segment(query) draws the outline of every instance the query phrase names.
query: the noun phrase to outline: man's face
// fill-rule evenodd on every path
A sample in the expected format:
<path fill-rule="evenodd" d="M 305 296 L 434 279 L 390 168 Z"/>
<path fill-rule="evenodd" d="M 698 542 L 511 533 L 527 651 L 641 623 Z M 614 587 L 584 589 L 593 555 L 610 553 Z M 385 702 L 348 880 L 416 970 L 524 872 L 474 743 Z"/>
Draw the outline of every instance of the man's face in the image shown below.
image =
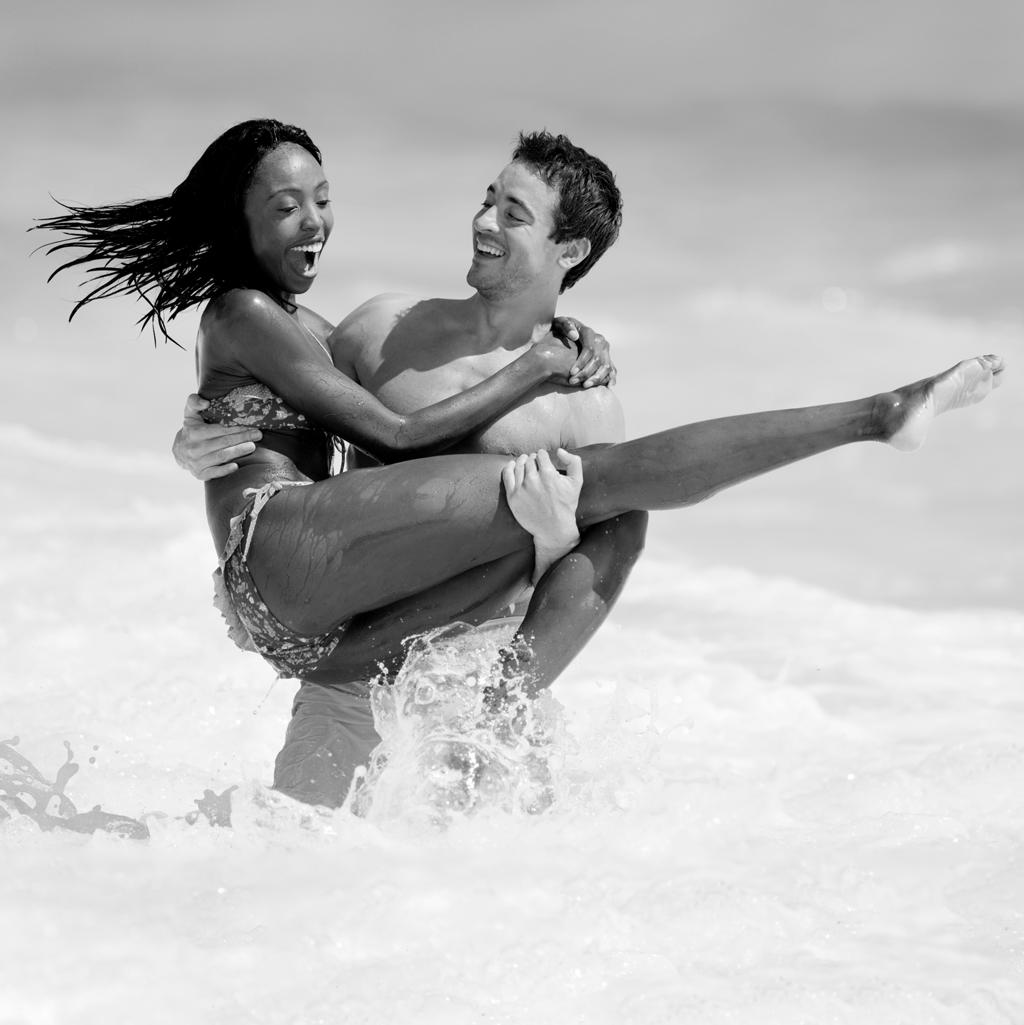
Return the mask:
<path fill-rule="evenodd" d="M 559 194 L 522 163 L 511 163 L 504 168 L 493 184 L 488 187 L 483 204 L 472 223 L 473 258 L 466 282 L 487 299 L 507 298 L 531 289 L 550 285 L 557 293 L 566 269 L 558 263 L 565 243 L 554 243 L 550 237 L 554 224 L 554 215 L 559 198 Z"/>

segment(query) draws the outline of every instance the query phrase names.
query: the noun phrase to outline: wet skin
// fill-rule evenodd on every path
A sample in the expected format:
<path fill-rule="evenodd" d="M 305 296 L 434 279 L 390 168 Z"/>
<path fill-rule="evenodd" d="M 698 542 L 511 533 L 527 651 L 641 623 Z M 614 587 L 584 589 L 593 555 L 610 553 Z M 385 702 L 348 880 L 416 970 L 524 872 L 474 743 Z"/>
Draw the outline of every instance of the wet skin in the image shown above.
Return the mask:
<path fill-rule="evenodd" d="M 355 471 L 310 487 L 289 489 L 269 503 L 261 517 L 248 563 L 262 595 L 277 617 L 298 633 L 317 634 L 342 621 L 372 615 L 382 621 L 377 631 L 392 636 L 398 623 L 404 632 L 428 604 L 432 590 L 447 584 L 449 598 L 431 605 L 429 614 L 450 621 L 459 602 L 479 613 L 480 589 L 468 595 L 454 585 L 471 573 L 487 574 L 490 599 L 512 585 L 532 544 L 501 499 L 502 457 L 468 454 L 416 460 L 392 466 Z M 894 439 L 900 428 L 952 375 L 975 380 L 952 390 L 982 396 L 1001 367 L 975 360 L 909 388 L 847 403 L 747 415 L 681 427 L 631 442 L 583 451 L 584 483 L 577 516 L 584 528 L 639 510 L 677 508 L 702 500 L 741 481 L 814 454 L 854 441 Z M 474 222 L 475 255 L 469 278 L 479 291 L 462 305 L 437 308 L 467 325 L 466 337 L 488 337 L 492 350 L 514 348 L 551 320 L 564 268 L 583 258 L 581 248 L 568 243 L 553 251 L 542 221 L 552 210 L 526 193 L 520 168 L 488 193 L 498 201 L 486 205 Z M 305 413 L 326 399 L 314 386 L 290 395 L 287 375 L 293 361 L 313 361 L 315 379 L 330 378 L 315 340 L 291 320 L 289 333 L 270 323 L 281 311 L 219 309 L 224 319 L 218 355 L 237 353 L 244 338 L 246 368 Z M 388 448 L 365 425 L 379 410 L 362 392 L 353 414 L 351 379 L 346 414 L 325 425 L 365 448 Z M 255 345 L 258 362 L 272 340 L 289 348 L 285 365 L 268 356 L 267 369 L 254 370 L 250 348 Z M 518 220 L 510 212 L 526 208 L 536 220 Z M 284 473 L 285 467 L 266 464 L 262 473 Z M 237 497 L 240 482 L 228 477 Z"/>

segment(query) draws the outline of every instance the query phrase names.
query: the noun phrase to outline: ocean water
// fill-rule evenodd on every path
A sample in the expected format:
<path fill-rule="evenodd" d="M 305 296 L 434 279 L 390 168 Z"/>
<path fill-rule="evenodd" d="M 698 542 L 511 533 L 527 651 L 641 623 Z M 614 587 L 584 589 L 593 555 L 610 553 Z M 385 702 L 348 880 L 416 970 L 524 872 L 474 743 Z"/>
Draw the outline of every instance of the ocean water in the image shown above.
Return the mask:
<path fill-rule="evenodd" d="M 895 3 L 883 37 L 835 11 L 792 36 L 754 4 L 693 4 L 687 38 L 657 31 L 659 4 L 622 18 L 582 18 L 577 4 L 520 5 L 516 32 L 543 17 L 543 40 L 509 42 L 507 20 L 481 8 L 461 35 L 458 3 L 414 13 L 387 51 L 366 45 L 390 15 L 313 6 L 298 65 L 279 21 L 223 1 L 157 15 L 108 0 L 19 12 L 2 61 L 10 157 L 0 168 L 0 343 L 6 382 L 0 444 L 0 737 L 53 781 L 73 751 L 70 800 L 145 821 L 149 840 L 44 829 L 27 816 L 0 825 L 0 1022 L 86 1025 L 114 1020 L 221 1025 L 351 1022 L 627 1025 L 1015 1023 L 1024 1020 L 1024 706 L 1024 554 L 1020 387 L 1024 124 L 1010 67 L 993 58 L 1020 18 L 1010 5 L 941 6 L 938 35 L 919 40 L 920 5 Z M 194 316 L 178 322 L 179 351 L 136 336 L 134 304 L 115 301 L 66 323 L 75 280 L 43 281 L 53 266 L 23 230 L 57 198 L 98 203 L 167 190 L 226 124 L 267 113 L 306 125 L 323 147 L 339 220 L 310 304 L 335 319 L 379 290 L 462 295 L 470 217 L 521 126 L 565 130 L 614 166 L 627 201 L 622 240 L 562 304 L 612 339 L 630 435 L 729 413 L 852 398 L 919 378 L 978 352 L 1005 354 L 1007 383 L 983 405 L 941 419 L 918 454 L 855 445 L 751 483 L 686 512 L 656 516 L 647 551 L 608 623 L 552 691 L 549 808 L 536 815 L 499 793 L 439 827 L 411 768 L 368 819 L 296 806 L 267 789 L 294 688 L 227 642 L 209 596 L 214 559 L 198 490 L 167 454 L 193 374 Z M 233 789 L 231 829 L 185 821 L 201 798 Z M 732 47 L 747 18 L 759 44 Z M 530 74 L 503 76 L 510 50 Z M 564 40 L 586 43 L 580 62 Z"/>
<path fill-rule="evenodd" d="M 610 622 L 554 689 L 563 725 L 553 751 L 555 802 L 540 815 L 494 801 L 435 828 L 413 775 L 396 780 L 384 809 L 367 819 L 306 809 L 266 790 L 293 690 L 257 659 L 230 648 L 209 603 L 210 547 L 198 509 L 174 498 L 176 472 L 163 461 L 98 449 L 87 466 L 34 435 L 6 430 L 5 447 L 19 451 L 3 482 L 6 509 L 43 472 L 66 486 L 6 525 L 4 553 L 4 740 L 18 734 L 17 750 L 53 780 L 70 747 L 80 768 L 66 790 L 81 812 L 95 805 L 147 822 L 148 841 L 49 831 L 22 817 L 0 825 L 0 1002 L 6 1022 L 94 1022 L 125 1016 L 149 1022 L 476 1022 L 1017 1022 L 1024 1012 L 1020 833 L 1024 823 L 1024 747 L 1020 735 L 1024 615 L 1009 609 L 919 610 L 851 599 L 829 590 L 735 566 L 702 567 L 657 544 L 647 553 Z M 231 830 L 182 821 L 199 797 L 235 787 Z M 111 486 L 84 506 L 79 496 L 99 464 Z"/>

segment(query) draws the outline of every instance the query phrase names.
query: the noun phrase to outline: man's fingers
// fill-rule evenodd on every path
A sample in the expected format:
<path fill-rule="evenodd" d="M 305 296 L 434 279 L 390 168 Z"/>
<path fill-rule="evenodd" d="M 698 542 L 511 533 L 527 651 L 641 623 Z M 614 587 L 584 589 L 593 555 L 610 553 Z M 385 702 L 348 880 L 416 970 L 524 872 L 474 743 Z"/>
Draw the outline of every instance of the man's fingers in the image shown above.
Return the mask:
<path fill-rule="evenodd" d="M 250 445 L 245 454 L 254 450 L 254 443 L 262 437 L 261 433 L 248 428 L 235 428 L 225 429 L 218 425 L 203 425 L 203 427 L 196 426 L 189 431 L 188 454 L 195 459 L 204 459 L 221 452 L 229 452 L 233 446 L 244 444 Z"/>
<path fill-rule="evenodd" d="M 227 476 L 238 470 L 238 463 L 228 463 L 225 464 L 213 466 L 201 472 L 198 476 L 199 481 L 206 481 Z"/>
<path fill-rule="evenodd" d="M 536 483 L 538 472 L 536 457 L 534 454 L 528 454 L 522 457 L 525 460 L 524 465 L 524 483 L 528 486 Z"/>
<path fill-rule="evenodd" d="M 535 457 L 538 470 L 542 473 L 549 471 L 555 470 L 549 454 L 546 450 L 542 449 L 537 452 Z"/>
<path fill-rule="evenodd" d="M 187 396 L 184 412 L 184 419 L 188 420 L 198 418 L 199 412 L 208 406 L 209 402 L 197 394 L 193 393 Z"/>
<path fill-rule="evenodd" d="M 200 427 L 196 427 L 192 432 L 193 436 L 201 440 L 234 439 L 253 441 L 259 441 L 263 434 L 255 429 L 242 426 L 234 426 L 228 427 L 218 424 L 204 424 Z"/>
<path fill-rule="evenodd" d="M 237 444 L 217 448 L 208 454 L 213 457 L 210 464 L 221 464 L 227 461 L 231 461 L 252 453 L 255 449 L 255 444 L 250 441 L 244 441 Z"/>
<path fill-rule="evenodd" d="M 511 460 L 502 467 L 502 479 L 505 489 L 507 495 L 511 495 L 515 491 L 517 486 L 516 477 L 516 460 Z"/>
<path fill-rule="evenodd" d="M 228 442 L 236 444 L 242 441 L 256 442 L 262 439 L 262 432 L 251 428 L 239 427 L 233 427 L 225 430 L 221 425 L 208 425 L 211 429 L 207 432 L 194 431 L 197 439 L 207 440 L 223 444 Z"/>
<path fill-rule="evenodd" d="M 558 459 L 561 469 L 565 471 L 566 475 L 575 482 L 582 484 L 583 480 L 582 459 L 577 455 L 561 447 L 556 452 L 556 458 Z"/>
<path fill-rule="evenodd" d="M 524 481 L 525 469 L 527 458 L 526 454 L 521 454 L 516 458 L 515 465 L 515 475 L 516 487 L 522 487 Z"/>

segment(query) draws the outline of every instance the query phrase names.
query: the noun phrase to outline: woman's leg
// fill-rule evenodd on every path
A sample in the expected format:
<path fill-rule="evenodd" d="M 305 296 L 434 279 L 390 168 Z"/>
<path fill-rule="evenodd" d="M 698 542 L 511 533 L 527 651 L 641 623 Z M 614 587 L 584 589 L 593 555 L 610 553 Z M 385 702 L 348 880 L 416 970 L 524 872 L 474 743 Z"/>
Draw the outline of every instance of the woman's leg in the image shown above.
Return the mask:
<path fill-rule="evenodd" d="M 310 486 L 285 489 L 268 502 L 259 517 L 248 557 L 248 567 L 265 602 L 282 622 L 300 634 L 319 634 L 339 622 L 416 595 L 476 567 L 491 564 L 517 551 L 532 552 L 533 539 L 514 519 L 502 494 L 501 469 L 508 460 L 502 456 L 456 455 L 412 460 L 394 465 L 351 471 Z"/>
<path fill-rule="evenodd" d="M 660 510 L 694 504 L 743 481 L 811 456 L 856 441 L 878 440 L 907 451 L 921 447 L 934 416 L 981 401 L 997 386 L 1004 365 L 999 357 L 985 356 L 963 361 L 947 371 L 899 389 L 857 401 L 717 419 L 670 430 L 593 452 L 584 462 L 584 486 L 576 516 L 583 523 L 596 522 L 631 509 Z"/>
<path fill-rule="evenodd" d="M 504 456 L 458 455 L 437 457 L 348 473 L 310 487 L 289 489 L 272 499 L 260 517 L 248 562 L 265 601 L 281 620 L 301 634 L 320 633 L 341 620 L 394 602 L 533 544 L 508 511 L 499 481 Z M 635 509 L 654 510 L 680 507 L 699 502 L 727 487 L 807 457 L 854 441 L 881 440 L 900 448 L 918 447 L 933 415 L 981 400 L 994 387 L 1003 364 L 993 356 L 962 362 L 947 372 L 892 392 L 852 402 L 723 418 L 673 429 L 619 445 L 582 451 L 584 482 L 578 513 L 581 524 L 592 524 Z"/>
<path fill-rule="evenodd" d="M 372 679 L 383 670 L 393 672 L 400 668 L 405 658 L 404 642 L 411 636 L 456 622 L 478 625 L 509 614 L 510 607 L 523 593 L 533 569 L 533 551 L 531 546 L 503 558 L 460 574 L 437 585 L 393 603 L 352 617 L 338 647 L 303 678 L 327 686 Z"/>

